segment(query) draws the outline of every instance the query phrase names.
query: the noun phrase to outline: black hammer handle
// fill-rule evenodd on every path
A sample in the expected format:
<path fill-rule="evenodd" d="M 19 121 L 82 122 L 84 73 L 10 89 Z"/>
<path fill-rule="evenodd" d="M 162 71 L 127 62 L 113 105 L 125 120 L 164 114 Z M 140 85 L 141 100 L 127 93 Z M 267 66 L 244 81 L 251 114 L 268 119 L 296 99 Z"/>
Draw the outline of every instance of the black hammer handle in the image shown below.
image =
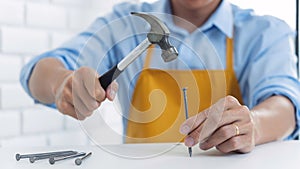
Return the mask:
<path fill-rule="evenodd" d="M 106 91 L 107 87 L 111 84 L 111 82 L 117 78 L 120 74 L 122 71 L 118 69 L 117 65 L 115 66 L 108 71 L 99 78 L 99 81 L 103 89 Z"/>
<path fill-rule="evenodd" d="M 139 56 L 151 45 L 151 43 L 147 38 L 143 41 L 134 49 L 125 57 L 115 66 L 99 78 L 99 81 L 103 89 L 106 90 L 110 83 L 117 78 L 128 65 L 129 65 Z"/>

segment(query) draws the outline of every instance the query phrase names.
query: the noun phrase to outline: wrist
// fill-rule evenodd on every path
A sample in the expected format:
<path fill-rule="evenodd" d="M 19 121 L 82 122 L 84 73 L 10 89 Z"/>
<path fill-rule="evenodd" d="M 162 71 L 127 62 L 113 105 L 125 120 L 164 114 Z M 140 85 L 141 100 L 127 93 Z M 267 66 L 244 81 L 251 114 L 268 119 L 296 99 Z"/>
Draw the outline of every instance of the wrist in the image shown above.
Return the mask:
<path fill-rule="evenodd" d="M 254 127 L 253 131 L 254 129 L 254 135 L 253 135 L 255 143 L 255 145 L 261 144 L 261 134 L 260 125 L 258 113 L 256 110 L 252 110 L 250 111 L 253 124 Z"/>

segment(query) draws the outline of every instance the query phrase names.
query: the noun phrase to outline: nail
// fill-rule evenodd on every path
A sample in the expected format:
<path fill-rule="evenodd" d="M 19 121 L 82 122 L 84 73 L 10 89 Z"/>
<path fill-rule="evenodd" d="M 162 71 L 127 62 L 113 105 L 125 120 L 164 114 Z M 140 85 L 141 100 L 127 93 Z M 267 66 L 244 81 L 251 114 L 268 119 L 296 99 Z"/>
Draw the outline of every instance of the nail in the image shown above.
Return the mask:
<path fill-rule="evenodd" d="M 188 146 L 193 146 L 194 145 L 194 141 L 192 137 L 187 137 L 185 140 L 185 144 Z"/>
<path fill-rule="evenodd" d="M 56 157 L 51 157 L 49 158 L 49 162 L 51 165 L 55 164 L 55 162 L 64 160 L 78 157 L 86 155 L 86 153 L 82 152 L 80 153 L 78 153 L 74 155 L 67 156 L 55 158 Z"/>
<path fill-rule="evenodd" d="M 85 155 L 85 156 L 81 158 L 77 158 L 75 161 L 76 166 L 77 165 L 81 165 L 82 161 L 87 158 L 91 156 L 92 154 L 92 152 L 89 152 L 89 153 Z"/>
<path fill-rule="evenodd" d="M 190 129 L 190 127 L 186 125 L 182 126 L 180 129 L 180 133 L 188 135 L 187 134 L 189 133 Z"/>
<path fill-rule="evenodd" d="M 57 157 L 68 156 L 73 155 L 79 153 L 76 151 L 72 151 L 74 152 L 67 152 L 52 154 L 41 156 L 33 156 L 29 158 L 29 160 L 32 164 L 33 163 L 36 161 L 50 158 L 51 157 Z"/>
<path fill-rule="evenodd" d="M 24 154 L 22 155 L 18 153 L 15 155 L 16 160 L 19 161 L 20 159 L 34 157 L 39 157 L 49 155 L 51 155 L 63 153 L 68 153 L 73 152 L 75 151 L 58 151 L 56 152 L 50 152 L 44 153 L 28 154 Z"/>

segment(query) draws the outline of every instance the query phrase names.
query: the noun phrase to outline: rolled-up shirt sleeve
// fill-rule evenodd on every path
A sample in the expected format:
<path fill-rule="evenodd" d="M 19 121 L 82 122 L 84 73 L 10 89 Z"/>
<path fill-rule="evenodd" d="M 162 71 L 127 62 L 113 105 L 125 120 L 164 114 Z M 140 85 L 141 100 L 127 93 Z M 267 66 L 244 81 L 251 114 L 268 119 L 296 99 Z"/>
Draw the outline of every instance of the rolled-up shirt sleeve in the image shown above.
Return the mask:
<path fill-rule="evenodd" d="M 22 86 L 27 93 L 33 98 L 29 89 L 28 82 L 35 65 L 41 59 L 45 58 L 50 57 L 58 59 L 64 64 L 65 68 L 69 69 L 70 70 L 74 70 L 76 66 L 75 58 L 76 56 L 72 53 L 70 53 L 62 49 L 60 50 L 56 50 L 47 52 L 38 56 L 34 58 L 30 61 L 22 68 L 20 77 L 20 81 Z M 55 105 L 53 104 L 49 104 L 46 106 L 55 107 Z M 34 98 L 35 103 L 39 103 L 39 101 L 35 99 Z"/>
<path fill-rule="evenodd" d="M 111 50 L 114 45 L 113 39 L 111 31 L 112 31 L 107 23 L 107 19 L 112 19 L 112 20 L 116 17 L 114 14 L 110 14 L 105 17 L 101 17 L 96 20 L 84 31 L 80 33 L 73 38 L 63 44 L 58 48 L 47 52 L 42 54 L 35 57 L 31 60 L 23 67 L 21 71 L 20 80 L 21 84 L 26 92 L 33 98 L 29 89 L 28 83 L 32 72 L 37 62 L 44 58 L 56 58 L 62 62 L 66 69 L 75 70 L 82 66 L 88 66 L 95 69 L 99 72 L 103 72 L 109 69 L 112 65 L 116 63 L 118 59 L 113 54 L 113 50 Z M 49 104 L 50 107 L 55 107 L 55 104 Z M 40 101 L 35 100 L 36 104 Z"/>
<path fill-rule="evenodd" d="M 261 34 L 259 34 L 255 42 L 256 44 L 253 49 L 255 54 L 250 61 L 248 84 L 249 88 L 249 104 L 251 108 L 263 101 L 269 97 L 273 95 L 281 95 L 286 97 L 293 103 L 295 110 L 296 123 L 296 127 L 292 134 L 285 139 L 292 139 L 296 137 L 299 133 L 300 115 L 300 105 L 299 101 L 300 95 L 300 84 L 297 75 L 297 57 L 294 52 L 293 46 L 293 42 L 294 34 L 290 29 L 284 22 L 270 18 L 271 21 L 265 30 L 262 30 Z M 281 125 L 279 124 L 273 124 L 276 125 Z"/>
<path fill-rule="evenodd" d="M 112 12 L 104 16 L 98 18 L 85 30 L 66 42 L 56 49 L 50 51 L 42 54 L 35 57 L 24 66 L 21 71 L 20 80 L 21 84 L 27 93 L 33 98 L 30 92 L 28 84 L 31 74 L 37 62 L 42 59 L 49 57 L 58 59 L 63 63 L 66 69 L 75 70 L 80 67 L 85 66 L 92 68 L 98 72 L 101 75 L 115 65 L 138 44 L 138 39 L 133 25 L 138 25 L 144 32 L 144 25 L 139 23 L 143 22 L 136 19 L 133 21 L 130 15 L 130 11 L 140 11 L 142 7 L 129 3 L 123 3 L 114 6 Z M 54 103 L 47 106 L 55 107 Z M 138 20 L 139 24 L 133 24 L 132 22 L 137 22 Z M 35 103 L 39 103 L 36 99 Z"/>

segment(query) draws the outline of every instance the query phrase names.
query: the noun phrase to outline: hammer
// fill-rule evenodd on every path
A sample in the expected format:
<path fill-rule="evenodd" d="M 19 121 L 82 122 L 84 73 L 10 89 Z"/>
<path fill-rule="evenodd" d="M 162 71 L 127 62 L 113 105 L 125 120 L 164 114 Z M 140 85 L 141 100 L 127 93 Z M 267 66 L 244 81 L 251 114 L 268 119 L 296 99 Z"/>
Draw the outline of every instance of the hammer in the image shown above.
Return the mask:
<path fill-rule="evenodd" d="M 164 23 L 154 16 L 149 14 L 143 13 L 131 12 L 132 15 L 138 16 L 142 18 L 148 22 L 151 26 L 151 31 L 147 34 L 147 38 L 143 41 L 134 49 L 126 56 L 115 66 L 108 71 L 99 78 L 99 81 L 103 89 L 106 90 L 110 83 L 118 77 L 124 70 L 127 67 L 145 51 L 152 44 L 158 44 L 162 50 L 161 56 L 165 62 L 169 62 L 177 58 L 178 54 L 177 50 L 174 46 L 170 45 L 168 37 L 169 37 L 170 32 Z"/>

